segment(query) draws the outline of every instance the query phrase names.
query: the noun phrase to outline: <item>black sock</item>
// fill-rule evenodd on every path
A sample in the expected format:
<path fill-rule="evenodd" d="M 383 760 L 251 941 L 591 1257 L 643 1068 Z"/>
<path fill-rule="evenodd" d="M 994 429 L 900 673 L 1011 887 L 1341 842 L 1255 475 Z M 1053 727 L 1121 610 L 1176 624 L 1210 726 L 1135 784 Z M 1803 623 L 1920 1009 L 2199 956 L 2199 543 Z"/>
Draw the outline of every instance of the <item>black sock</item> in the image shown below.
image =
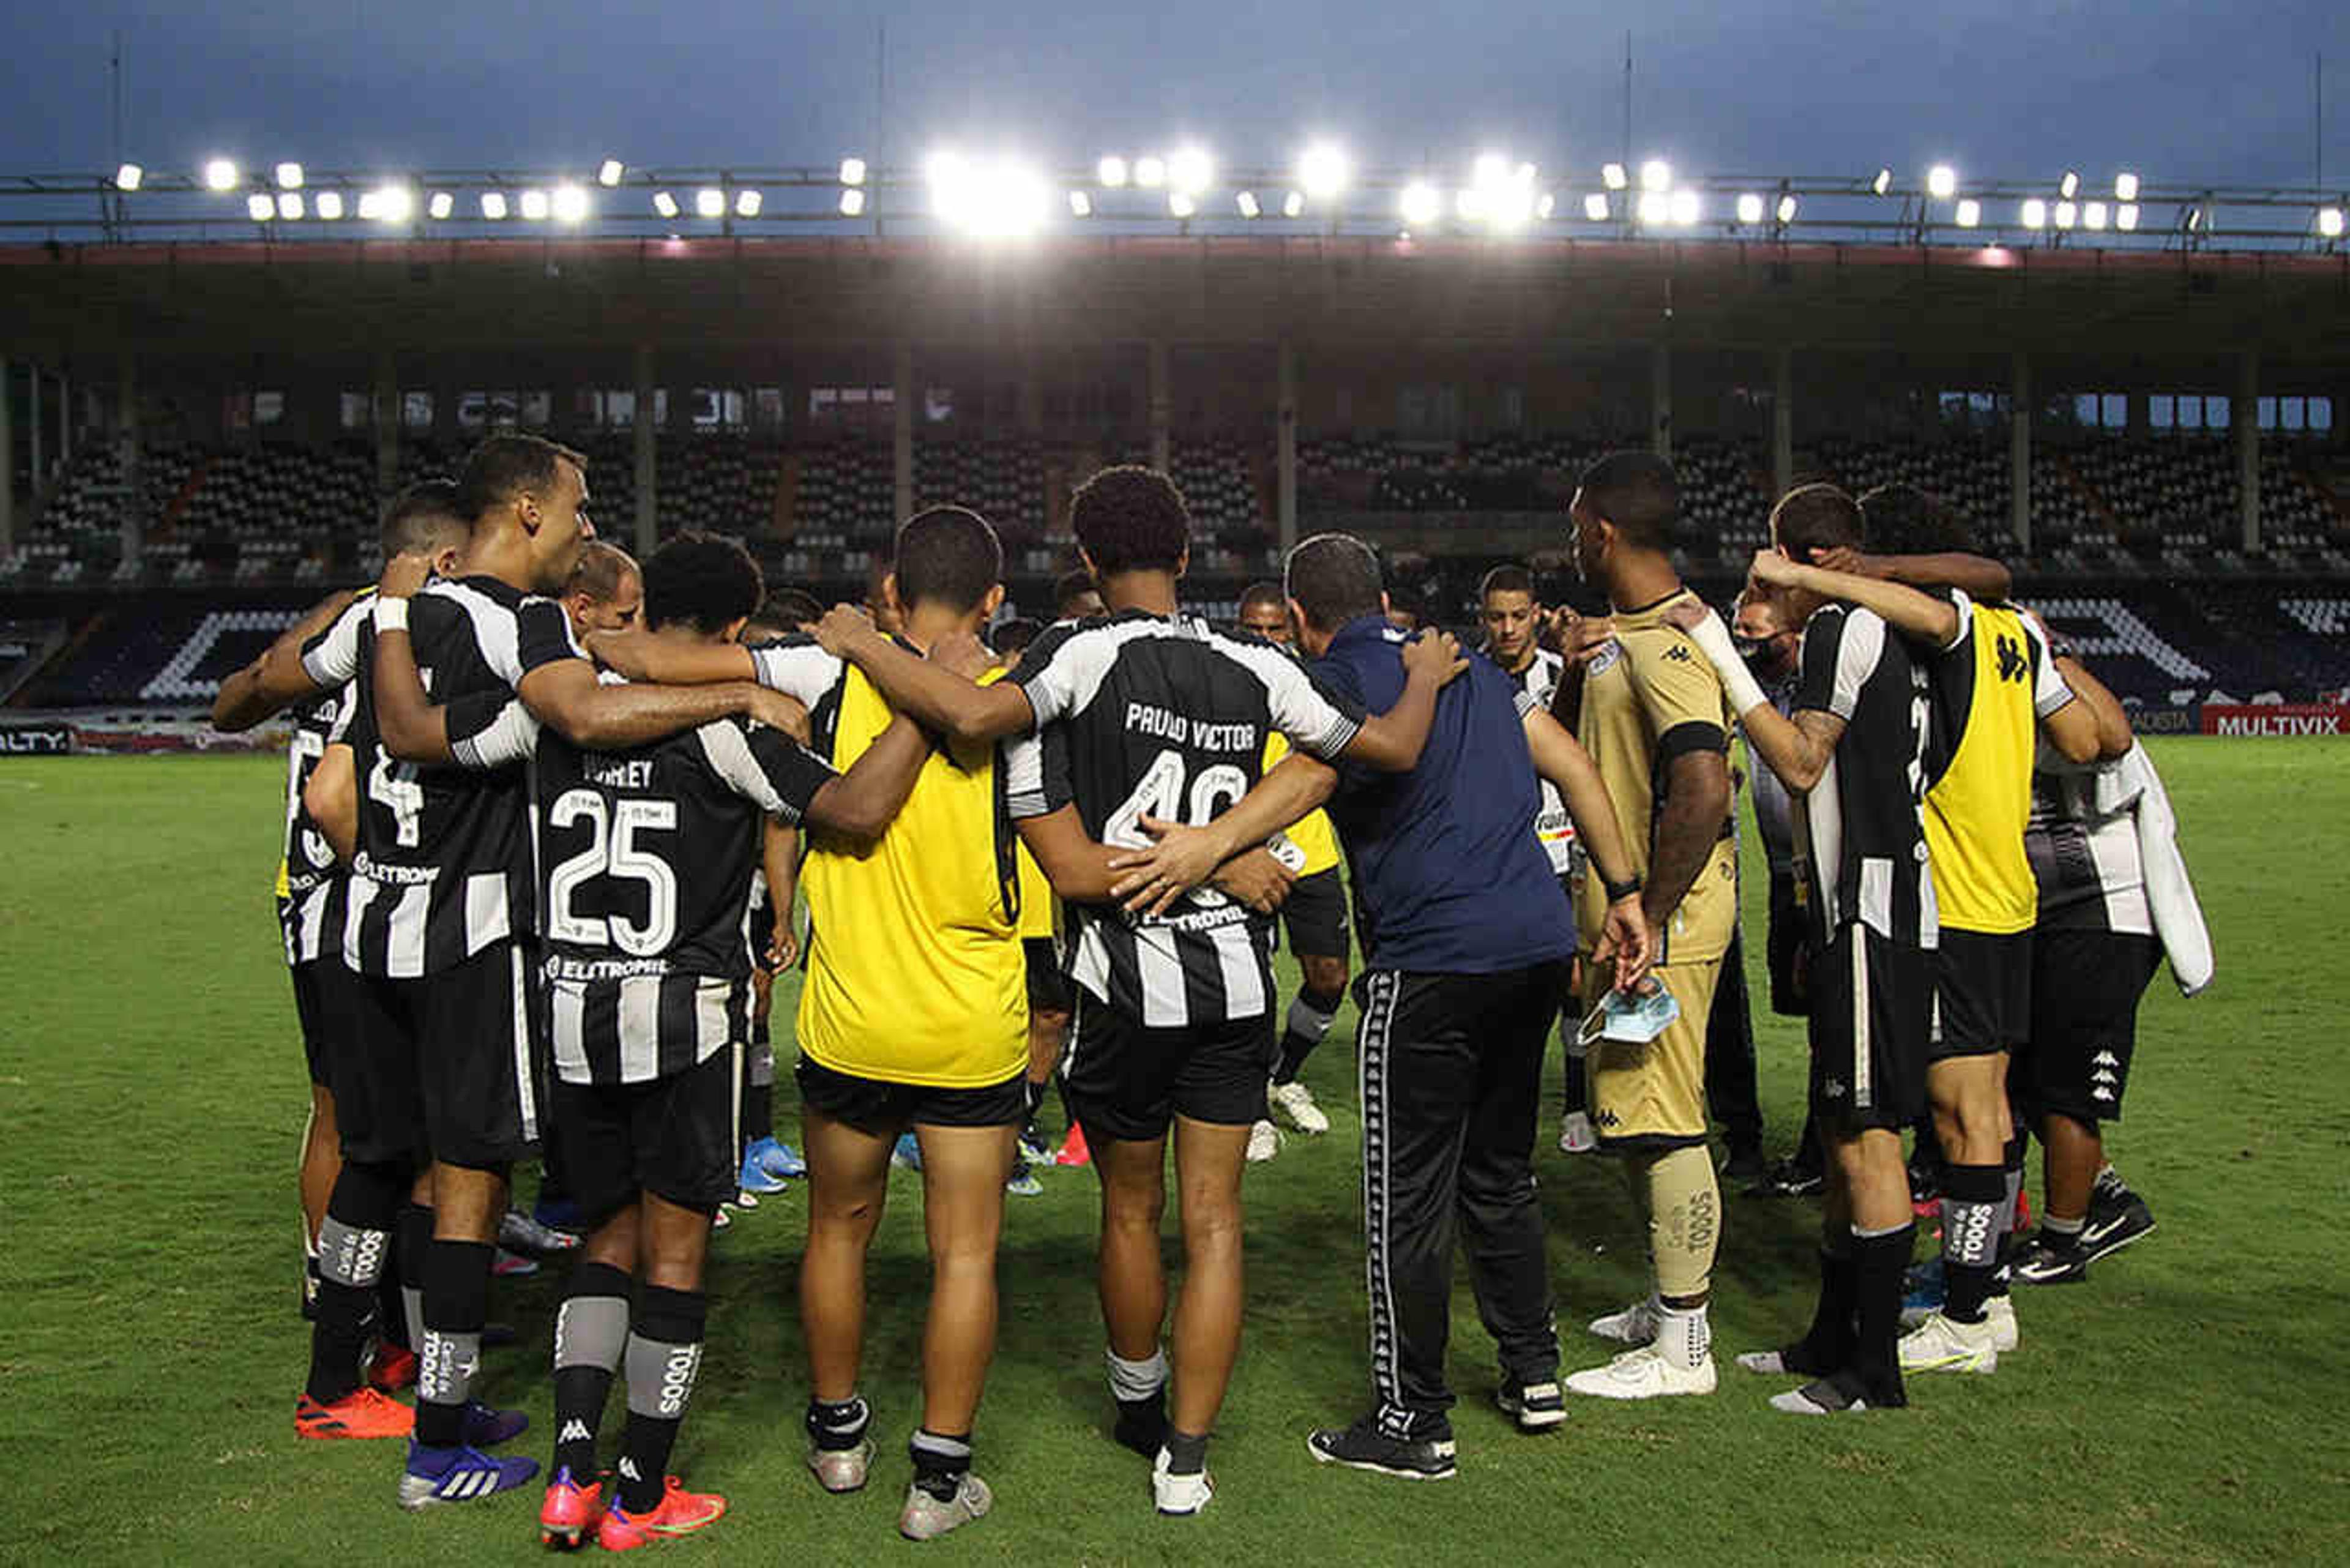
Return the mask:
<path fill-rule="evenodd" d="M 1898 1351 L 1900 1310 L 1905 1291 L 1905 1275 L 1915 1243 L 1916 1227 L 1913 1222 L 1884 1234 L 1853 1236 L 1853 1270 L 1856 1327 L 1850 1364 L 1863 1385 L 1863 1396 L 1874 1407 L 1907 1405 Z"/>
<path fill-rule="evenodd" d="M 354 1287 L 322 1278 L 317 1299 L 317 1310 L 311 1327 L 311 1355 L 305 1392 L 319 1404 L 333 1404 L 355 1393 L 361 1384 L 359 1363 L 374 1324 L 375 1287 Z"/>
<path fill-rule="evenodd" d="M 1943 1247 L 1947 1292 L 1943 1314 L 1955 1322 L 1970 1324 L 1982 1322 L 1997 1264 L 1998 1239 L 1998 1208 L 2005 1188 L 2002 1167 L 1950 1164 L 1944 1168 L 1942 1205 Z"/>
<path fill-rule="evenodd" d="M 411 1202 L 402 1207 L 396 1222 L 394 1253 L 402 1303 L 402 1318 L 410 1348 L 421 1352 L 423 1342 L 422 1300 L 426 1271 L 435 1222 L 433 1209 Z"/>
<path fill-rule="evenodd" d="M 1781 1353 L 1788 1372 L 1815 1377 L 1824 1376 L 1845 1366 L 1851 1357 L 1856 1306 L 1856 1272 L 1851 1241 L 1847 1239 L 1840 1251 L 1832 1252 L 1825 1244 L 1818 1253 L 1822 1282 L 1814 1318 L 1804 1336 Z"/>
<path fill-rule="evenodd" d="M 353 1394 L 361 1385 L 360 1358 L 373 1332 L 377 1291 L 393 1251 L 392 1228 L 401 1198 L 401 1173 L 378 1165 L 348 1161 L 338 1174 L 318 1233 L 315 1261 L 320 1282 L 312 1331 L 312 1355 L 306 1387 L 311 1398 L 330 1405 Z"/>
<path fill-rule="evenodd" d="M 915 1471 L 915 1484 L 941 1502 L 951 1501 L 972 1465 L 971 1433 L 957 1435 L 933 1433 L 927 1428 L 918 1428 L 909 1441 L 909 1451 Z"/>
<path fill-rule="evenodd" d="M 657 1510 L 662 1499 L 668 1461 L 690 1399 L 702 1355 L 707 1312 L 706 1294 L 647 1284 L 640 1287 L 627 1349 L 629 1415 L 618 1465 L 620 1506 L 635 1516 Z"/>
<path fill-rule="evenodd" d="M 604 1263 L 584 1261 L 573 1272 L 556 1321 L 554 1365 L 554 1398 L 557 1432 L 551 1469 L 569 1469 L 574 1481 L 588 1484 L 596 1473 L 597 1438 L 608 1392 L 626 1349 L 629 1325 L 631 1278 L 622 1271 Z"/>
<path fill-rule="evenodd" d="M 1163 1386 L 1146 1396 L 1136 1399 L 1117 1399 L 1118 1413 L 1114 1430 L 1115 1440 L 1146 1457 L 1153 1458 L 1167 1439 L 1170 1429 L 1165 1406 L 1165 1390 Z"/>
<path fill-rule="evenodd" d="M 1343 992 L 1321 992 L 1301 988 L 1287 1012 L 1278 1063 L 1273 1077 L 1275 1084 L 1286 1084 L 1295 1081 L 1306 1059 L 1326 1036 L 1344 999 Z"/>
<path fill-rule="evenodd" d="M 1586 1071 L 1585 1055 L 1579 1052 L 1569 1050 L 1565 1055 L 1564 1080 L 1565 1107 L 1569 1113 L 1586 1109 L 1587 1106 Z"/>
<path fill-rule="evenodd" d="M 434 1239 L 427 1253 L 424 1289 L 425 1334 L 420 1355 L 415 1441 L 425 1447 L 453 1447 L 463 1442 L 464 1410 L 479 1356 L 494 1248 L 491 1243 Z"/>
<path fill-rule="evenodd" d="M 1193 1475 L 1205 1469 L 1205 1458 L 1209 1438 L 1208 1434 L 1187 1434 L 1169 1427 L 1162 1445 L 1169 1456 L 1169 1473 L 1174 1475 Z"/>
<path fill-rule="evenodd" d="M 854 1394 L 846 1401 L 827 1402 L 810 1397 L 806 1415 L 806 1430 L 815 1448 L 826 1451 L 846 1451 L 857 1448 L 865 1438 L 870 1421 L 870 1408 L 861 1396 Z"/>

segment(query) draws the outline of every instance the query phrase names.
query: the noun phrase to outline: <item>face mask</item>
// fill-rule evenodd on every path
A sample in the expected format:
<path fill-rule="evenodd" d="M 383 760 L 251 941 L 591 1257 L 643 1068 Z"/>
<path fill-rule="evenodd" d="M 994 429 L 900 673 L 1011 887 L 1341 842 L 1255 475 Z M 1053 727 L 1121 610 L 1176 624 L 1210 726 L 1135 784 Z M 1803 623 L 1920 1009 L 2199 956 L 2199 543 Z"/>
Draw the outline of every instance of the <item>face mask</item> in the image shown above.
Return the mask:
<path fill-rule="evenodd" d="M 1586 1045 L 1604 1040 L 1626 1044 L 1647 1044 L 1656 1039 L 1679 1017 L 1679 1005 L 1661 981 L 1651 974 L 1633 993 L 1612 991 L 1584 1018 L 1579 1030 L 1579 1041 Z"/>

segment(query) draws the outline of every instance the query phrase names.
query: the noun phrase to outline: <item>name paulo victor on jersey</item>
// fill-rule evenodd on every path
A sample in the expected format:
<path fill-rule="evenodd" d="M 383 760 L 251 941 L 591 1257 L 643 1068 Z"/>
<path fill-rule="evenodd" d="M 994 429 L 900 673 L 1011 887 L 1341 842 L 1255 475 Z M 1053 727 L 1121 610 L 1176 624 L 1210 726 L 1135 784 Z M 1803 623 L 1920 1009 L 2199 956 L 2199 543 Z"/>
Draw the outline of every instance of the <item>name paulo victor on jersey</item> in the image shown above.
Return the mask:
<path fill-rule="evenodd" d="M 1200 722 L 1155 705 L 1129 701 L 1126 708 L 1123 728 L 1178 745 L 1189 744 L 1201 750 L 1253 753 L 1262 750 L 1262 738 L 1255 723 L 1242 722 Z"/>

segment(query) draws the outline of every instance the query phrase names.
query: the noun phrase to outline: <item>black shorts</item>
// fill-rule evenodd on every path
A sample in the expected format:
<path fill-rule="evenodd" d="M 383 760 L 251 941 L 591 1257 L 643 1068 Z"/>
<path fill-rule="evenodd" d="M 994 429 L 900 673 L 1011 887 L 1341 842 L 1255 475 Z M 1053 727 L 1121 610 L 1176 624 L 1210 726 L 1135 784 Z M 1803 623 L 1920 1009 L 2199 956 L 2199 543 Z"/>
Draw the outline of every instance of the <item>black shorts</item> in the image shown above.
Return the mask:
<path fill-rule="evenodd" d="M 1348 954 L 1348 920 L 1347 895 L 1340 871 L 1335 867 L 1299 878 L 1293 884 L 1280 911 L 1291 954 L 1295 957 L 1334 957 L 1343 961 Z"/>
<path fill-rule="evenodd" d="M 1274 1014 L 1179 1027 L 1149 1027 L 1128 1018 L 1079 989 L 1071 1041 L 1064 1056 L 1063 1093 L 1089 1140 L 1150 1141 L 1164 1136 L 1174 1115 L 1212 1125 L 1248 1126 L 1267 1117 L 1267 1089 L 1278 1046 Z"/>
<path fill-rule="evenodd" d="M 1846 928 L 1809 966 L 1810 1104 L 1824 1123 L 1849 1133 L 1876 1128 L 1901 1131 L 1925 1113 L 1935 968 L 1934 952 L 1897 943 L 1858 925 Z"/>
<path fill-rule="evenodd" d="M 338 1033 L 348 1034 L 349 1029 L 348 998 L 336 983 L 344 973 L 338 958 L 324 958 L 292 964 L 289 971 L 309 1081 L 314 1085 L 334 1090 L 334 1039 Z"/>
<path fill-rule="evenodd" d="M 2029 1027 L 2033 983 L 2032 933 L 1995 935 L 1953 930 L 1946 927 L 1940 932 L 1935 995 L 1937 1009 L 1930 1061 L 1986 1054 L 2013 1048 L 2022 1041 Z"/>
<path fill-rule="evenodd" d="M 353 1069 L 337 1081 L 338 1116 L 347 1156 L 362 1161 L 434 1160 L 487 1169 L 523 1157 L 538 1138 L 539 1101 L 530 967 L 519 944 L 502 940 L 452 969 L 420 978 L 351 977 Z"/>
<path fill-rule="evenodd" d="M 735 1046 L 719 1050 L 682 1073 L 638 1084 L 579 1084 L 557 1080 L 552 1087 L 552 1113 L 560 1131 L 572 1189 L 588 1227 L 598 1226 L 647 1191 L 683 1208 L 712 1214 L 737 1191 L 740 1158 Z"/>
<path fill-rule="evenodd" d="M 2141 997 L 2163 958 L 2160 941 L 2153 936 L 2088 930 L 2041 929 L 2034 936 L 2032 1020 L 2027 1038 L 2010 1063 L 2011 1095 L 2030 1119 L 2057 1112 L 2086 1124 L 2119 1119 L 2135 1044 L 2136 1014 Z"/>
<path fill-rule="evenodd" d="M 1770 878 L 1766 952 L 1771 1012 L 1781 1016 L 1804 1016 L 1808 1009 L 1805 989 L 1810 963 L 1811 923 L 1798 898 L 1795 880 L 1791 872 L 1773 872 Z"/>
<path fill-rule="evenodd" d="M 913 1085 L 845 1074 L 801 1054 L 795 1069 L 803 1105 L 869 1135 L 894 1135 L 913 1125 L 961 1127 L 1018 1126 L 1027 1119 L 1024 1068 L 997 1085 L 971 1088 Z"/>
<path fill-rule="evenodd" d="M 1061 971 L 1057 949 L 1052 938 L 1023 938 L 1023 946 L 1026 970 L 1026 991 L 1031 1013 L 1050 1012 L 1066 1014 L 1070 1010 L 1068 983 Z"/>

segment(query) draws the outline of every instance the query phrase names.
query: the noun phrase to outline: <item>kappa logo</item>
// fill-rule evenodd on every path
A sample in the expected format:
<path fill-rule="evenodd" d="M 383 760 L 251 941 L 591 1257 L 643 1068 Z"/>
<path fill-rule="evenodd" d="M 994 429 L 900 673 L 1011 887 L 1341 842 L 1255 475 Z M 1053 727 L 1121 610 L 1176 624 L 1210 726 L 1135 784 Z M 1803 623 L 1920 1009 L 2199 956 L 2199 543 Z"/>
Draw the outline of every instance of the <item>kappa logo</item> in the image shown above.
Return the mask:
<path fill-rule="evenodd" d="M 2120 1064 L 2116 1056 L 2109 1051 L 2099 1051 L 2093 1059 L 2094 1065 L 2102 1068 L 2118 1068 Z"/>
<path fill-rule="evenodd" d="M 1593 1114 L 1592 1119 L 1597 1127 L 1612 1128 L 1621 1125 L 1620 1117 L 1611 1110 L 1602 1109 Z"/>
<path fill-rule="evenodd" d="M 2009 636 L 2002 634 L 1996 639 L 1994 648 L 1997 659 L 1999 680 L 2005 683 L 2022 683 L 2029 673 L 2030 665 L 2018 643 Z"/>
<path fill-rule="evenodd" d="M 584 1421 L 577 1417 L 571 1417 L 565 1422 L 558 1436 L 558 1442 L 564 1443 L 591 1441 L 594 1436 Z"/>
<path fill-rule="evenodd" d="M 1823 1084 L 1823 1093 L 1825 1097 L 1831 1100 L 1839 1100 L 1845 1097 L 1847 1092 L 1846 1086 L 1840 1079 L 1829 1078 Z"/>
<path fill-rule="evenodd" d="M 1669 647 L 1664 654 L 1664 659 L 1688 663 L 1694 661 L 1689 646 L 1683 643 L 1676 643 Z"/>

